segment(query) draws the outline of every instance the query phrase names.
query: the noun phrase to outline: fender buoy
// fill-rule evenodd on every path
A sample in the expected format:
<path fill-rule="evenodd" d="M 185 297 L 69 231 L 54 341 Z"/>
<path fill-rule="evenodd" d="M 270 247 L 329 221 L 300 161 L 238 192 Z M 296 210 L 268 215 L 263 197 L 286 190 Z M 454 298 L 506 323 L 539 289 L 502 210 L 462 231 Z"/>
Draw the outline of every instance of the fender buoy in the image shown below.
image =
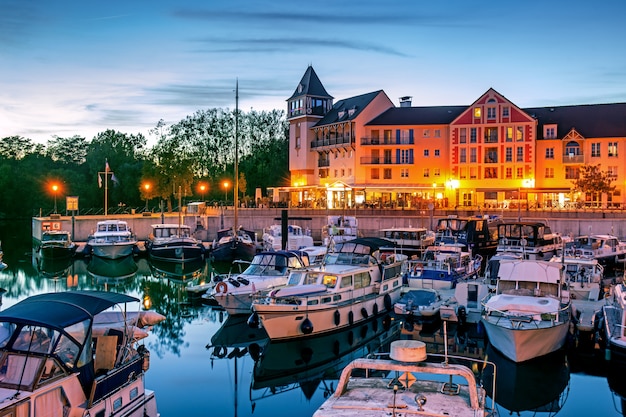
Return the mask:
<path fill-rule="evenodd" d="M 252 359 L 256 362 L 259 360 L 261 353 L 261 347 L 256 343 L 252 343 L 248 348 L 249 353 Z"/>
<path fill-rule="evenodd" d="M 311 321 L 307 318 L 305 318 L 301 324 L 300 326 L 300 330 L 301 330 L 303 334 L 308 335 L 312 333 L 313 331 L 313 326 Z"/>
<path fill-rule="evenodd" d="M 392 305 L 391 298 L 389 294 L 385 294 L 384 299 L 384 303 L 385 309 L 389 311 L 392 309 Z"/>
<path fill-rule="evenodd" d="M 362 313 L 363 318 L 367 319 L 368 318 L 368 314 L 366 309 L 364 306 L 361 310 L 361 315 Z"/>
<path fill-rule="evenodd" d="M 376 315 L 378 314 L 378 305 L 375 303 L 373 307 L 373 314 Z"/>
<path fill-rule="evenodd" d="M 238 281 L 242 283 L 242 284 L 247 286 L 248 284 L 249 286 L 249 280 L 246 280 L 248 279 L 242 277 L 238 277 L 237 280 Z"/>
<path fill-rule="evenodd" d="M 334 322 L 336 326 L 338 326 L 340 322 L 340 313 L 337 309 L 334 314 Z"/>
<path fill-rule="evenodd" d="M 351 310 L 348 314 L 348 319 L 349 325 L 353 325 L 354 321 L 354 315 L 352 311 Z"/>
<path fill-rule="evenodd" d="M 226 293 L 228 289 L 228 285 L 225 282 L 221 281 L 217 283 L 215 289 L 216 293 Z"/>
<path fill-rule="evenodd" d="M 250 315 L 247 321 L 248 326 L 251 328 L 259 328 L 260 322 L 259 318 L 258 313 L 254 312 L 254 313 Z"/>

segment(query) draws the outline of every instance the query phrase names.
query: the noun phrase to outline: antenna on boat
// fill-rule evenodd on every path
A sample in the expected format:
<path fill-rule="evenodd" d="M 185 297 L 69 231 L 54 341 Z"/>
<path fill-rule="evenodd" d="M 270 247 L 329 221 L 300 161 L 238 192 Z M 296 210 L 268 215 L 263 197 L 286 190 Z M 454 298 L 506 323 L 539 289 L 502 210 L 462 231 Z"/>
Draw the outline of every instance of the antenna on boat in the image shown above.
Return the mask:
<path fill-rule="evenodd" d="M 236 100 L 235 117 L 235 153 L 234 176 L 234 212 L 233 233 L 236 234 L 238 225 L 238 193 L 239 189 L 238 184 L 238 120 L 239 116 L 238 101 L 239 98 L 238 93 L 238 77 L 236 80 L 236 85 L 235 96 Z"/>

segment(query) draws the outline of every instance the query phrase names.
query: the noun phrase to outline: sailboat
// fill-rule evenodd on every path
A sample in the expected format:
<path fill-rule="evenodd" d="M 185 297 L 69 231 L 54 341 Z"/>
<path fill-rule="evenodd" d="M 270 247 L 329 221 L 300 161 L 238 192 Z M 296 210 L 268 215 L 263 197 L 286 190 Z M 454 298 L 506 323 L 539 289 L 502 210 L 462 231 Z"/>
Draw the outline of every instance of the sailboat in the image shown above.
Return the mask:
<path fill-rule="evenodd" d="M 217 231 L 217 237 L 212 244 L 210 255 L 213 260 L 219 262 L 231 262 L 235 260 L 244 260 L 248 261 L 252 260 L 257 251 L 255 233 L 237 226 L 238 222 L 238 181 L 239 177 L 238 170 L 238 120 L 239 116 L 238 103 L 238 82 L 237 80 L 236 89 L 235 131 L 235 154 L 234 175 L 235 179 L 234 184 L 234 219 L 232 228 L 224 229 Z"/>

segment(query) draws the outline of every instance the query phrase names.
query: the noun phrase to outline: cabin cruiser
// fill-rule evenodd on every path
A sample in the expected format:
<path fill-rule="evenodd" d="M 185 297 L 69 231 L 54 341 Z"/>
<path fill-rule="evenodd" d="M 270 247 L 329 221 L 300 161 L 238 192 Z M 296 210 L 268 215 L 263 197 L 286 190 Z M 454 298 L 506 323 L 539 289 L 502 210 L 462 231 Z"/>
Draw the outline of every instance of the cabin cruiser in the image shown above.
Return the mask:
<path fill-rule="evenodd" d="M 38 252 L 40 257 L 51 259 L 55 258 L 58 259 L 62 259 L 71 258 L 76 253 L 76 245 L 72 240 L 68 231 L 54 230 L 47 230 L 42 232 L 41 242 L 38 245 Z"/>
<path fill-rule="evenodd" d="M 304 247 L 313 246 L 314 242 L 309 231 L 304 230 L 301 226 L 295 225 L 287 225 L 286 245 L 283 249 L 283 241 L 282 224 L 275 224 L 266 228 L 262 236 L 263 248 L 265 250 L 297 250 Z"/>
<path fill-rule="evenodd" d="M 97 222 L 96 230 L 88 237 L 87 245 L 95 256 L 111 259 L 117 259 L 132 255 L 136 249 L 137 239 L 128 226 L 127 222 L 120 220 L 106 220 Z"/>
<path fill-rule="evenodd" d="M 201 241 L 193 237 L 190 226 L 180 224 L 153 224 L 151 233 L 146 243 L 146 249 L 150 257 L 154 259 L 177 262 L 182 262 L 202 259 L 204 252 L 204 247 Z"/>

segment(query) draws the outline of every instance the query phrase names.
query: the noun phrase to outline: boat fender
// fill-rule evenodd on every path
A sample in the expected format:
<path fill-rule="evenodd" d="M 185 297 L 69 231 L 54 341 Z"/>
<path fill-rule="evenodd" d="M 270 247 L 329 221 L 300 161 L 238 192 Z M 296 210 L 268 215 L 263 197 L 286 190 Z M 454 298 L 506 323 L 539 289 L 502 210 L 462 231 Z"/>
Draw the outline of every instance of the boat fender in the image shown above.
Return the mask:
<path fill-rule="evenodd" d="M 392 305 L 391 298 L 389 294 L 385 294 L 384 299 L 384 305 L 386 310 L 389 311 L 392 309 Z"/>
<path fill-rule="evenodd" d="M 312 333 L 314 329 L 313 330 L 313 325 L 309 318 L 308 317 L 304 319 L 300 326 L 300 330 L 301 330 L 303 334 L 308 335 Z"/>
<path fill-rule="evenodd" d="M 228 290 L 228 286 L 226 282 L 221 281 L 217 283 L 215 289 L 216 293 L 223 293 L 225 294 Z"/>
<path fill-rule="evenodd" d="M 223 346 L 219 347 L 215 346 L 213 354 L 218 358 L 222 358 L 226 357 L 227 352 L 227 348 Z"/>
<path fill-rule="evenodd" d="M 364 306 L 361 310 L 361 313 L 364 319 L 367 319 L 368 318 L 368 314 L 366 309 Z"/>
<path fill-rule="evenodd" d="M 260 322 L 259 318 L 258 313 L 254 312 L 254 313 L 250 315 L 247 321 L 248 326 L 251 328 L 259 328 Z"/>
<path fill-rule="evenodd" d="M 467 318 L 467 314 L 465 306 L 459 306 L 457 311 L 458 323 L 459 327 L 464 327 L 466 324 Z"/>
<path fill-rule="evenodd" d="M 229 282 L 235 287 L 238 287 L 242 284 L 236 280 L 232 278 L 229 278 L 228 281 Z"/>
<path fill-rule="evenodd" d="M 378 305 L 375 303 L 373 307 L 373 315 L 377 315 L 379 311 L 378 310 Z"/>
<path fill-rule="evenodd" d="M 348 319 L 349 325 L 353 325 L 354 321 L 354 315 L 352 311 L 351 310 L 348 314 Z"/>
<path fill-rule="evenodd" d="M 238 281 L 244 285 L 246 286 L 249 285 L 250 281 L 245 278 L 241 277 L 238 277 L 237 280 Z"/>
<path fill-rule="evenodd" d="M 256 343 L 252 343 L 248 348 L 248 350 L 252 359 L 256 362 L 260 359 L 261 353 L 261 347 Z"/>
<path fill-rule="evenodd" d="M 339 310 L 336 310 L 334 314 L 334 322 L 336 326 L 338 326 L 340 322 L 340 314 Z"/>

